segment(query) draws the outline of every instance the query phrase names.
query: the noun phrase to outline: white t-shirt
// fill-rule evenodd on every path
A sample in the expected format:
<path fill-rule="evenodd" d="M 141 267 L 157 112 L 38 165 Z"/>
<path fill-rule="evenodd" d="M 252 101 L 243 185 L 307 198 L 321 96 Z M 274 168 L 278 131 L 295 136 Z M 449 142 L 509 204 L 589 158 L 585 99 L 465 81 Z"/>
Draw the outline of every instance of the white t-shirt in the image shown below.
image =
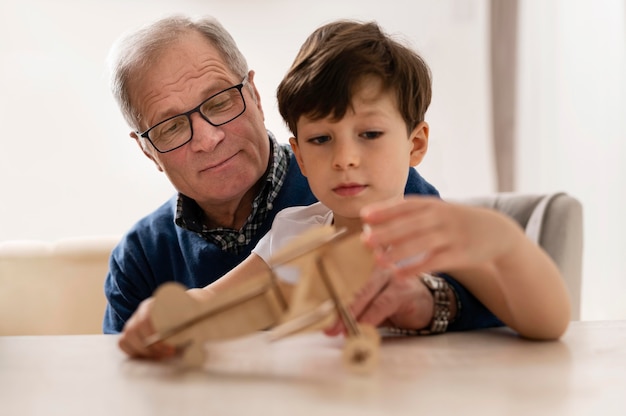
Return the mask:
<path fill-rule="evenodd" d="M 259 256 L 268 264 L 270 258 L 293 239 L 312 227 L 322 225 L 330 225 L 333 221 L 333 212 L 328 208 L 319 202 L 308 206 L 299 206 L 286 208 L 280 211 L 276 216 L 270 230 L 258 243 L 252 252 Z M 293 284 L 297 282 L 298 276 L 297 270 L 292 270 L 287 266 L 280 266 L 275 271 L 280 279 Z"/>

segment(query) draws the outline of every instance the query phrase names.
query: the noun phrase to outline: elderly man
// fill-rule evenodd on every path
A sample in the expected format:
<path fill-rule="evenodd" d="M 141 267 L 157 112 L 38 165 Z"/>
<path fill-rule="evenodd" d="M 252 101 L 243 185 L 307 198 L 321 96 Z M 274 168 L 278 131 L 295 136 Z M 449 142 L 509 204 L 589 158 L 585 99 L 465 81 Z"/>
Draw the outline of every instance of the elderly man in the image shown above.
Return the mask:
<path fill-rule="evenodd" d="M 112 253 L 105 289 L 108 302 L 103 325 L 104 333 L 118 333 L 144 300 L 163 282 L 175 280 L 190 288 L 203 287 L 218 279 L 248 256 L 261 237 L 268 231 L 277 212 L 285 207 L 312 204 L 315 200 L 287 144 L 282 146 L 265 127 L 260 97 L 255 85 L 255 76 L 230 35 L 215 19 L 205 18 L 194 21 L 185 17 L 176 16 L 160 20 L 119 41 L 112 56 L 112 89 L 127 122 L 132 128 L 130 135 L 159 170 L 165 173 L 177 191 L 176 195 L 132 227 Z M 431 290 L 416 278 L 412 287 L 396 287 L 393 280 L 379 292 L 368 294 L 373 300 L 360 303 L 369 306 L 368 319 L 381 322 L 397 310 L 416 310 L 405 306 L 425 297 L 433 304 Z M 456 316 L 452 318 L 448 329 L 457 330 L 496 325 L 500 322 L 457 282 L 448 278 L 449 293 Z M 407 173 L 406 193 L 438 195 L 437 191 L 411 168 Z M 426 322 L 432 320 L 434 311 L 431 307 L 428 312 Z M 393 300 L 393 312 L 388 307 L 390 296 Z M 376 301 L 385 295 L 385 303 Z"/>

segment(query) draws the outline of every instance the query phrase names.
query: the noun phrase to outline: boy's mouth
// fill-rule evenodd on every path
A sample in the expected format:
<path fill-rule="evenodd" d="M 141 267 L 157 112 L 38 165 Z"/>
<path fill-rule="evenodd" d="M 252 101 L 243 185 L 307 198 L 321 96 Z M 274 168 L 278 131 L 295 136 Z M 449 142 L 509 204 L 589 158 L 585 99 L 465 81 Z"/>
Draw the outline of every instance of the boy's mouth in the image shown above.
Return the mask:
<path fill-rule="evenodd" d="M 367 187 L 367 185 L 360 184 L 354 183 L 345 183 L 347 184 L 342 184 L 334 188 L 333 187 L 333 191 L 340 196 L 354 196 L 359 194 L 364 191 Z"/>

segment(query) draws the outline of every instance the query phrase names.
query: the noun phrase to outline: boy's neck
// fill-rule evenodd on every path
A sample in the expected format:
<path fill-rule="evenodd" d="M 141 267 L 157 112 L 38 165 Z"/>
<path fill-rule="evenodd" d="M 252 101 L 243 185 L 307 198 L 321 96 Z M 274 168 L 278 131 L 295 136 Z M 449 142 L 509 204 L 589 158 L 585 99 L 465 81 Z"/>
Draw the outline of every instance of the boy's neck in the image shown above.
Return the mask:
<path fill-rule="evenodd" d="M 349 234 L 363 231 L 362 230 L 362 221 L 358 218 L 345 218 L 334 215 L 333 223 L 334 227 L 338 230 L 345 228 Z"/>

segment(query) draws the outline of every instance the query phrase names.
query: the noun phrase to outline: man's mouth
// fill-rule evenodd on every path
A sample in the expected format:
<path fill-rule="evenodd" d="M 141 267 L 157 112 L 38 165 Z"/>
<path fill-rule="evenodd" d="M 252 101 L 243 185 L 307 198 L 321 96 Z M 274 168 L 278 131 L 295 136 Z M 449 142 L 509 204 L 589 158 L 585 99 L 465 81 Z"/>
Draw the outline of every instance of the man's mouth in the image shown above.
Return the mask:
<path fill-rule="evenodd" d="M 237 153 L 234 154 L 227 158 L 217 162 L 214 162 L 208 166 L 205 167 L 200 171 L 203 172 L 218 168 L 225 165 L 233 159 L 237 154 Z"/>

